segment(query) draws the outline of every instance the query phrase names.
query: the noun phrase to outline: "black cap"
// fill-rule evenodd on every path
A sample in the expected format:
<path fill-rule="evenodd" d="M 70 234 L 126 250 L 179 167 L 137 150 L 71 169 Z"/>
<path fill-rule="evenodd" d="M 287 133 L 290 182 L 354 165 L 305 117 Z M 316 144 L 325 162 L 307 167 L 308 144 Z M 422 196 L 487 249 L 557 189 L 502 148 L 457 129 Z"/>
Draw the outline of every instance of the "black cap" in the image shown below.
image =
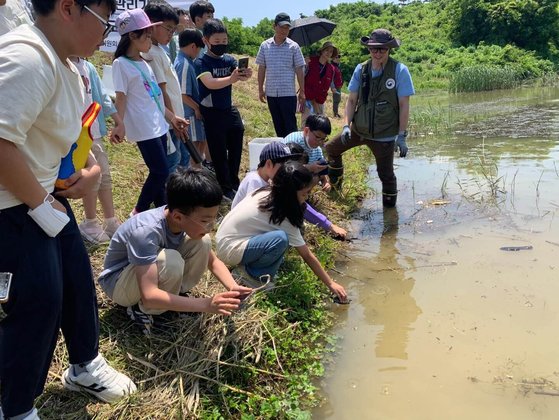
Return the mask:
<path fill-rule="evenodd" d="M 288 146 L 278 141 L 272 141 L 263 148 L 259 157 L 261 166 L 264 162 L 265 164 L 266 160 L 270 160 L 274 163 L 284 162 L 291 159 L 296 159 L 301 156 L 298 154 L 292 154 Z"/>
<path fill-rule="evenodd" d="M 285 13 L 282 12 L 282 13 L 277 14 L 274 20 L 274 24 L 280 26 L 289 25 L 291 28 L 291 20 L 289 15 Z"/>

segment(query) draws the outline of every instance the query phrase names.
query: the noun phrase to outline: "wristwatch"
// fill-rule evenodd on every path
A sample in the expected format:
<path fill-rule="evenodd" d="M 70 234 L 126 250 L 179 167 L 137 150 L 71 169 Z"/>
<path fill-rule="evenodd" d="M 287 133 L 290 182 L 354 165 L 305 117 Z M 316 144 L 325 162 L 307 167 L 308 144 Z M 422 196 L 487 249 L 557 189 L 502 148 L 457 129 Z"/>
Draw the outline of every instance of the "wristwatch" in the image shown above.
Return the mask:
<path fill-rule="evenodd" d="M 402 135 L 405 137 L 409 136 L 408 135 L 408 131 L 406 130 L 402 131 L 398 131 L 400 132 L 397 134 Z"/>

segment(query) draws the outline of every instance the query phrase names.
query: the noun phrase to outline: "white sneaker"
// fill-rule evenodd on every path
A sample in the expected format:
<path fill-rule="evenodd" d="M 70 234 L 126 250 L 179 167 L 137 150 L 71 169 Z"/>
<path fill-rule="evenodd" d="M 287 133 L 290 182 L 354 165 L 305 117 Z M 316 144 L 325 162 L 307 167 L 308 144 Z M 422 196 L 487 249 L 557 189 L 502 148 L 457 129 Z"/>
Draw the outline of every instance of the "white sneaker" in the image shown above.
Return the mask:
<path fill-rule="evenodd" d="M 119 220 L 115 217 L 105 219 L 104 226 L 104 231 L 106 235 L 110 238 L 112 238 L 112 237 L 118 228 L 121 224 Z"/>
<path fill-rule="evenodd" d="M 62 376 L 62 381 L 65 388 L 74 391 L 82 391 L 90 394 L 105 402 L 111 403 L 116 401 L 122 397 L 137 391 L 136 386 L 130 378 L 123 374 L 118 372 L 107 364 L 105 360 L 100 354 L 86 366 L 87 371 L 83 372 L 76 376 L 74 374 L 71 366 L 65 370 Z"/>
<path fill-rule="evenodd" d="M 231 272 L 234 279 L 240 284 L 253 289 L 253 292 L 261 290 L 266 291 L 273 289 L 275 287 L 275 283 L 272 279 L 270 275 L 262 275 L 257 278 L 254 277 L 249 274 L 242 265 L 238 265 Z"/>
<path fill-rule="evenodd" d="M 23 418 L 23 420 L 41 420 L 39 416 L 38 417 L 38 412 L 36 408 L 33 408 L 33 409 L 30 414 Z"/>
<path fill-rule="evenodd" d="M 25 417 L 21 420 L 41 420 L 39 416 L 38 417 L 38 412 L 36 408 L 32 408 L 34 409 Z M 1 406 L 0 409 L 0 420 L 4 420 L 3 412 Z"/>
<path fill-rule="evenodd" d="M 110 241 L 109 237 L 104 231 L 102 227 L 97 220 L 89 221 L 91 220 L 87 220 L 78 225 L 79 229 L 82 236 L 85 240 L 94 244 L 106 243 Z"/>

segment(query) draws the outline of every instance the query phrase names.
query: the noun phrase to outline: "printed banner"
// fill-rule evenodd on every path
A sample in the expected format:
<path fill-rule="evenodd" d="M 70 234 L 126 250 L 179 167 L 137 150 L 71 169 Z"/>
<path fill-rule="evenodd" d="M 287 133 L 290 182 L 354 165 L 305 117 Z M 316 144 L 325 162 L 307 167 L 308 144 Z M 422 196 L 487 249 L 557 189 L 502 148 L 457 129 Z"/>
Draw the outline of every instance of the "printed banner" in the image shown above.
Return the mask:
<path fill-rule="evenodd" d="M 117 0 L 117 8 L 115 12 L 110 18 L 110 22 L 114 25 L 116 17 L 123 11 L 125 10 L 137 8 L 143 8 L 148 1 L 149 0 Z M 120 36 L 115 28 L 107 37 L 100 49 L 101 51 L 110 52 L 114 52 L 120 40 Z M 195 0 L 166 0 L 172 6 L 188 10 L 190 5 Z"/>

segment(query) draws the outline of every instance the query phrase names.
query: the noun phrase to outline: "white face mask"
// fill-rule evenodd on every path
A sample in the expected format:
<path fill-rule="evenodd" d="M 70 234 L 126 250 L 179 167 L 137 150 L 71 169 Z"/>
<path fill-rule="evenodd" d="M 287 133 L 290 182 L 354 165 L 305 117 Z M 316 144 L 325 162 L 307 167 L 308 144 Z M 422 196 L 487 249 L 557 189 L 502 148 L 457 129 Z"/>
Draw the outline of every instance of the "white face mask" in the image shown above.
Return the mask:
<path fill-rule="evenodd" d="M 54 202 L 54 198 L 48 194 L 43 203 L 34 209 L 28 211 L 29 216 L 39 225 L 48 236 L 55 237 L 66 225 L 71 219 L 64 213 L 52 207 L 51 203 Z M 50 197 L 52 201 L 49 200 Z"/>

